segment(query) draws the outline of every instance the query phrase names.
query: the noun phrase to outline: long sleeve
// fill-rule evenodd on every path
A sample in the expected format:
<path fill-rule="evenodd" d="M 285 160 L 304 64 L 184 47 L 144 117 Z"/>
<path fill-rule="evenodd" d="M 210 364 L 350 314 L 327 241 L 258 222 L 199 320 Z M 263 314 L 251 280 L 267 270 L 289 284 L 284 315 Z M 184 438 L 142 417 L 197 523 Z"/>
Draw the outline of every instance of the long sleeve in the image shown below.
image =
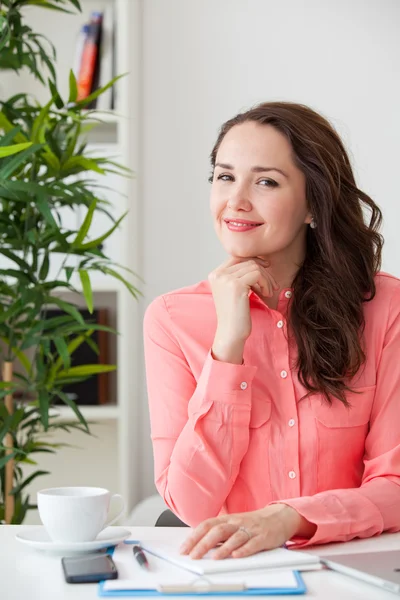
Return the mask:
<path fill-rule="evenodd" d="M 385 531 L 395 532 L 400 530 L 400 360 L 400 292 L 392 296 L 392 305 L 377 371 L 376 388 L 369 429 L 365 443 L 364 470 L 361 487 L 354 489 L 340 489 L 321 492 L 313 496 L 301 497 L 282 501 L 295 509 L 307 520 L 317 525 L 315 535 L 309 540 L 295 540 L 300 546 L 337 541 L 347 541 L 356 537 L 369 537 Z"/>
<path fill-rule="evenodd" d="M 204 356 L 204 366 L 196 379 L 182 350 L 174 330 L 174 324 L 168 311 L 164 297 L 159 297 L 147 309 L 144 321 L 144 343 L 148 397 L 154 457 L 156 486 L 167 505 L 187 524 L 196 525 L 206 518 L 218 515 L 238 475 L 240 464 L 247 450 L 249 442 L 249 424 L 251 409 L 252 383 L 257 367 L 224 363 L 213 360 L 210 352 Z"/>

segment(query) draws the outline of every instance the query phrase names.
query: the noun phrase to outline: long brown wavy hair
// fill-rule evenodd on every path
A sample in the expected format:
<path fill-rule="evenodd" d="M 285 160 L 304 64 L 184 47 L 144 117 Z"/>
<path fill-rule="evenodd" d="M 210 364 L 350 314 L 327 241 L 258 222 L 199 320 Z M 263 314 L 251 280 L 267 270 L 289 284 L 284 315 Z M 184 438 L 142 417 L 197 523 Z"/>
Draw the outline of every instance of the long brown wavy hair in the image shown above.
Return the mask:
<path fill-rule="evenodd" d="M 241 113 L 223 124 L 211 154 L 211 164 L 213 173 L 219 147 L 226 133 L 234 126 L 249 121 L 272 126 L 285 135 L 292 147 L 294 162 L 305 175 L 308 206 L 317 225 L 315 229 L 307 228 L 305 260 L 299 269 L 292 284 L 293 294 L 290 306 L 290 328 L 298 349 L 297 369 L 300 382 L 308 391 L 304 397 L 320 392 L 330 404 L 334 396 L 348 406 L 345 391 L 352 391 L 349 382 L 367 359 L 363 347 L 363 333 L 365 326 L 363 303 L 374 298 L 376 291 L 374 277 L 380 269 L 383 239 L 379 231 L 383 215 L 373 200 L 357 187 L 347 152 L 337 132 L 325 118 L 307 106 L 288 102 L 267 102 Z M 363 208 L 370 209 L 369 224 L 365 223 Z"/>

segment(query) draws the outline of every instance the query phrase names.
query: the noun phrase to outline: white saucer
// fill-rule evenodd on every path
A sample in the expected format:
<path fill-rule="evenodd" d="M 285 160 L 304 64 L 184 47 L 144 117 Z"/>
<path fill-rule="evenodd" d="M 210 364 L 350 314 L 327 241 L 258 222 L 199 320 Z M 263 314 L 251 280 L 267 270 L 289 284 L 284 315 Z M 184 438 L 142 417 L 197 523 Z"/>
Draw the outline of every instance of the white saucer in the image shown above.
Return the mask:
<path fill-rule="evenodd" d="M 129 530 L 125 528 L 114 526 L 108 527 L 99 533 L 95 540 L 87 542 L 70 542 L 64 543 L 52 541 L 42 525 L 37 527 L 31 527 L 16 534 L 16 539 L 20 542 L 39 550 L 55 553 L 70 554 L 90 552 L 113 546 L 128 538 L 131 534 Z"/>

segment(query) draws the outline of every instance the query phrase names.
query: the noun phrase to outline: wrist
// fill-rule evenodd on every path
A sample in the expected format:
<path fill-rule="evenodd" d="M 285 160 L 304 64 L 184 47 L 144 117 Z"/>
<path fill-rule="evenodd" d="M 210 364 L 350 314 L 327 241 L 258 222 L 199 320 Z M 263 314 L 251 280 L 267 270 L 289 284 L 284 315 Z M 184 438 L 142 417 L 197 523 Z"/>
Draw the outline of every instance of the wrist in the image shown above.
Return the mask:
<path fill-rule="evenodd" d="M 220 361 L 239 365 L 243 364 L 243 357 L 245 341 L 235 340 L 237 341 L 227 341 L 220 338 L 217 333 L 215 337 L 212 347 L 211 352 L 214 359 Z"/>
<path fill-rule="evenodd" d="M 309 539 L 312 538 L 316 531 L 317 526 L 309 521 L 304 517 L 294 508 L 288 505 L 284 505 L 286 510 L 285 511 L 289 520 L 291 524 L 291 528 L 293 532 L 291 537 L 301 537 Z"/>

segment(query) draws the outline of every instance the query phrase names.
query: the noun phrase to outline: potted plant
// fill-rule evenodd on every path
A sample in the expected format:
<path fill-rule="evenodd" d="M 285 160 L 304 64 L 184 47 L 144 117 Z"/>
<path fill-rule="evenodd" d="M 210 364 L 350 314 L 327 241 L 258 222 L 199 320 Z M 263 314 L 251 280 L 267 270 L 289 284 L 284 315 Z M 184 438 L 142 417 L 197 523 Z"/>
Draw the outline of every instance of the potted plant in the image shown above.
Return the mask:
<path fill-rule="evenodd" d="M 70 357 L 83 342 L 98 350 L 91 337 L 96 329 L 105 328 L 84 319 L 74 303 L 59 295 L 62 291 L 83 293 L 88 310 L 93 312 L 93 298 L 90 275 L 95 271 L 119 279 L 136 298 L 138 291 L 128 275 L 126 279 L 103 251 L 102 244 L 119 226 L 124 214 L 117 221 L 109 214 L 107 202 L 101 198 L 90 177 L 90 172 L 127 174 L 127 170 L 106 157 L 89 155 L 85 138 L 87 131 L 98 119 L 97 114 L 86 109 L 88 105 L 115 82 L 117 78 L 85 99 L 77 102 L 77 84 L 72 70 L 69 77 L 69 97 L 62 98 L 57 89 L 54 47 L 25 24 L 21 11 L 29 4 L 66 12 L 80 9 L 79 0 L 0 0 L 0 70 L 11 69 L 17 73 L 23 68 L 27 69 L 48 88 L 48 103 L 41 105 L 26 93 L 0 99 L 0 347 L 3 379 L 0 383 L 0 522 L 21 523 L 32 504 L 28 490 L 31 481 L 44 473 L 39 468 L 28 477 L 24 475 L 24 463 L 35 464 L 34 453 L 55 452 L 59 446 L 48 441 L 47 432 L 59 429 L 89 431 L 88 424 L 73 400 L 63 391 L 66 384 L 82 380 L 95 374 L 116 369 L 113 365 L 73 365 Z M 100 210 L 110 217 L 110 228 L 94 240 L 91 231 L 92 219 Z M 51 413 L 55 401 L 62 401 L 74 411 L 77 419 L 62 423 Z M 63 222 L 65 211 L 85 210 L 85 218 L 79 228 L 72 229 Z M 45 318 L 48 308 L 55 307 L 63 312 L 60 316 Z M 56 257 L 63 257 L 57 275 L 50 275 Z"/>

